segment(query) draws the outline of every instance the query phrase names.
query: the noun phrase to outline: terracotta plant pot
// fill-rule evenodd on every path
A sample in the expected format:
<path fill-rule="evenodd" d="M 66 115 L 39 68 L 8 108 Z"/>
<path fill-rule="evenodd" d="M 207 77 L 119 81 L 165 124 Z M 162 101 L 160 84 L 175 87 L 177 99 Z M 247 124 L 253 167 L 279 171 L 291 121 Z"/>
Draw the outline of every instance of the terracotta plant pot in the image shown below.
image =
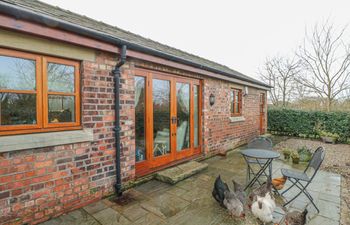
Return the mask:
<path fill-rule="evenodd" d="M 299 164 L 300 158 L 292 158 L 293 165 L 294 164 Z"/>
<path fill-rule="evenodd" d="M 337 140 L 336 138 L 332 137 L 322 136 L 321 138 L 324 143 L 328 143 L 335 144 Z"/>
<path fill-rule="evenodd" d="M 290 154 L 284 154 L 284 158 L 285 160 L 289 160 L 290 158 Z"/>

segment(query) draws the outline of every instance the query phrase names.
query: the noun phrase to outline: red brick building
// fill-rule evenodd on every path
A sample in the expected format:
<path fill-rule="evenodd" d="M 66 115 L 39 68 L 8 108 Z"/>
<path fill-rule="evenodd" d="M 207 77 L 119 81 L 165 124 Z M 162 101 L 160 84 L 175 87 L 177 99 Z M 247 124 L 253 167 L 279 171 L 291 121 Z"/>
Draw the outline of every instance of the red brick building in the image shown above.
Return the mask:
<path fill-rule="evenodd" d="M 184 161 L 203 158 L 235 147 L 264 132 L 266 128 L 266 92 L 269 86 L 227 67 L 91 19 L 38 1 L 24 0 L 2 0 L 0 4 L 0 224 L 35 224 L 95 201 L 114 192 L 116 177 L 120 178 L 124 187 L 143 176 Z M 116 167 L 120 161 L 120 170 Z"/>

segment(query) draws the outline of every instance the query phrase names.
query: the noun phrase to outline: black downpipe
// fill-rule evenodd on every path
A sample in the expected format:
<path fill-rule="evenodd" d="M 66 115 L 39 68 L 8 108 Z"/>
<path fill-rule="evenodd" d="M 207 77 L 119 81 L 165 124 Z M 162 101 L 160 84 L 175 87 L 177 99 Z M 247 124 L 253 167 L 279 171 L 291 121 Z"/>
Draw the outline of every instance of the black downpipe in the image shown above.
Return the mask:
<path fill-rule="evenodd" d="M 114 76 L 115 92 L 115 125 L 114 129 L 115 133 L 116 157 L 116 178 L 115 189 L 117 196 L 118 197 L 122 196 L 122 191 L 121 170 L 121 165 L 120 158 L 121 154 L 120 143 L 120 129 L 121 131 L 120 124 L 120 83 L 121 69 L 120 71 L 121 66 L 123 66 L 126 61 L 126 52 L 127 48 L 126 45 L 123 45 L 122 48 L 120 55 L 120 59 L 118 63 L 116 64 L 115 68 L 112 72 Z"/>

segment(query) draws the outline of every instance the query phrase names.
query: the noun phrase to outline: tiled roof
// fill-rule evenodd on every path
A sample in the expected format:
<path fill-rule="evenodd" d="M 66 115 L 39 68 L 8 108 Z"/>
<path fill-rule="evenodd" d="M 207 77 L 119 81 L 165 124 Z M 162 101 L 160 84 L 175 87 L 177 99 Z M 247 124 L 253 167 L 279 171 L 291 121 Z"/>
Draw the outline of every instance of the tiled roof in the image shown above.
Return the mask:
<path fill-rule="evenodd" d="M 2 1 L 34 12 L 39 14 L 43 14 L 51 17 L 100 32 L 110 36 L 118 38 L 131 43 L 161 52 L 187 61 L 217 70 L 230 75 L 235 78 L 245 80 L 262 86 L 269 87 L 267 84 L 240 73 L 228 67 L 203 58 L 186 52 L 160 43 L 143 37 L 141 36 L 107 24 L 67 10 L 62 9 L 37 0 L 0 0 Z"/>

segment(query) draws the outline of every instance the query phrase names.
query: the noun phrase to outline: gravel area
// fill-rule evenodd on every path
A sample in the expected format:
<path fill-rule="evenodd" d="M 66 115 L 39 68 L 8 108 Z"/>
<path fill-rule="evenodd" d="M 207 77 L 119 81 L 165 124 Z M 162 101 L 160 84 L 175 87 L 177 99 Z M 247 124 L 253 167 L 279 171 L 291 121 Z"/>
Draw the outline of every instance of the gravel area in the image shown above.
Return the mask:
<path fill-rule="evenodd" d="M 301 139 L 297 138 L 277 137 L 272 137 L 274 143 L 278 143 L 273 148 L 280 151 L 284 148 L 298 149 L 299 148 L 305 146 L 314 150 L 319 146 L 323 146 L 326 152 L 325 160 L 322 165 L 320 169 L 343 175 L 342 176 L 342 190 L 341 197 L 342 201 L 341 206 L 341 225 L 350 225 L 350 161 L 350 145 L 344 144 L 326 144 L 316 140 Z"/>

